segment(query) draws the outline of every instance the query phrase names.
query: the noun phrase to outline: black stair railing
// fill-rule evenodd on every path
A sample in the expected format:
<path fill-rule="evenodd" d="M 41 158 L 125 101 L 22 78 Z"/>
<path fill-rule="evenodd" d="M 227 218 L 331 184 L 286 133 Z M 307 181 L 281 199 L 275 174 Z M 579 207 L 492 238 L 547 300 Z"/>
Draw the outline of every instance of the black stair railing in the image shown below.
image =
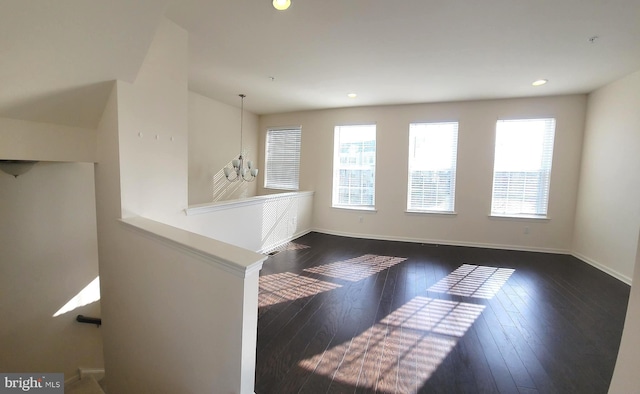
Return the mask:
<path fill-rule="evenodd" d="M 98 328 L 101 324 L 101 318 L 89 317 L 81 315 L 77 315 L 76 320 L 76 321 L 81 323 L 96 324 Z"/>

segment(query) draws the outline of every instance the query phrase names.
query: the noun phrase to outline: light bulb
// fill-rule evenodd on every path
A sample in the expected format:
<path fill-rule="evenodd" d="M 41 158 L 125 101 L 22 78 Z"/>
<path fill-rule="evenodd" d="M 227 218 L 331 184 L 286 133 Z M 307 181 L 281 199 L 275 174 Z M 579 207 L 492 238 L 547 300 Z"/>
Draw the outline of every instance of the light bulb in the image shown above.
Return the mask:
<path fill-rule="evenodd" d="M 289 8 L 291 4 L 291 0 L 273 0 L 273 7 L 277 10 L 281 11 L 285 10 Z"/>

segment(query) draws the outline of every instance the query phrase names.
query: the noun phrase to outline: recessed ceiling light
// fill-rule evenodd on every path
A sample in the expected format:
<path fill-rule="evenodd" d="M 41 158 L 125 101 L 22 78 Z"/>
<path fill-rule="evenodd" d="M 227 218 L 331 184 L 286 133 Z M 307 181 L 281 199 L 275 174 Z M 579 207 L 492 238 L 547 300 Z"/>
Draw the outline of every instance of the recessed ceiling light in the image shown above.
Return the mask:
<path fill-rule="evenodd" d="M 535 81 L 531 84 L 534 86 L 541 86 L 547 83 L 549 81 L 546 79 L 540 79 Z"/>
<path fill-rule="evenodd" d="M 348 92 L 347 97 L 352 98 L 356 98 L 357 96 L 357 94 L 355 93 L 349 93 Z"/>
<path fill-rule="evenodd" d="M 273 0 L 273 6 L 276 10 L 281 11 L 285 10 L 289 8 L 291 4 L 291 0 Z"/>

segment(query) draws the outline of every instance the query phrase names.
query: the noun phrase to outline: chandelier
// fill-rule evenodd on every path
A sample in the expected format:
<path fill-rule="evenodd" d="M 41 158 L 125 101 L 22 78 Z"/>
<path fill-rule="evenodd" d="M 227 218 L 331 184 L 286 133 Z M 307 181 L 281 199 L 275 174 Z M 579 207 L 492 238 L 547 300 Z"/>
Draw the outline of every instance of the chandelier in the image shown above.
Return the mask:
<path fill-rule="evenodd" d="M 244 167 L 244 164 L 246 153 L 242 148 L 242 142 L 244 102 L 245 95 L 240 93 L 241 101 L 240 137 L 240 153 L 237 159 L 232 160 L 232 164 L 233 168 L 227 167 L 224 168 L 224 172 L 226 179 L 232 182 L 241 181 L 251 182 L 255 180 L 258 174 L 258 169 L 253 167 L 253 162 L 247 159 L 247 168 Z"/>

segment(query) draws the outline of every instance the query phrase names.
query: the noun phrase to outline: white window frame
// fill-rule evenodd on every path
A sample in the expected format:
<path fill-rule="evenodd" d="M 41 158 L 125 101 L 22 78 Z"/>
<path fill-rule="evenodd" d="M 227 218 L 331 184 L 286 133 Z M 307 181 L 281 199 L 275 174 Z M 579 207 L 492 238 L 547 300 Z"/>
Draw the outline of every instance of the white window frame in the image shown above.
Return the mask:
<path fill-rule="evenodd" d="M 295 191 L 299 189 L 300 156 L 301 142 L 301 126 L 295 127 L 287 127 L 271 128 L 267 129 L 265 144 L 265 169 L 264 186 L 266 189 L 287 190 Z"/>
<path fill-rule="evenodd" d="M 554 143 L 556 123 L 555 118 L 540 118 L 536 119 L 518 119 L 498 120 L 496 124 L 496 134 L 491 209 L 491 216 L 542 219 L 547 219 Z"/>
<path fill-rule="evenodd" d="M 377 150 L 376 145 L 376 124 L 359 124 L 357 125 L 348 125 L 336 126 L 334 130 L 334 153 L 333 178 L 332 207 L 339 208 L 367 210 L 375 210 L 375 171 Z M 342 152 L 343 144 L 351 144 L 351 154 Z M 373 154 L 371 154 L 371 137 L 373 137 Z M 353 176 L 344 176 L 353 171 Z M 370 195 L 370 199 L 368 203 L 362 200 L 368 200 Z M 357 183 L 351 181 L 358 179 Z"/>
<path fill-rule="evenodd" d="M 428 123 L 410 123 L 409 132 L 408 175 L 407 190 L 407 212 L 455 214 L 455 195 L 458 137 L 458 122 L 448 122 Z M 427 181 L 419 187 L 413 179 L 419 179 L 420 175 Z"/>

